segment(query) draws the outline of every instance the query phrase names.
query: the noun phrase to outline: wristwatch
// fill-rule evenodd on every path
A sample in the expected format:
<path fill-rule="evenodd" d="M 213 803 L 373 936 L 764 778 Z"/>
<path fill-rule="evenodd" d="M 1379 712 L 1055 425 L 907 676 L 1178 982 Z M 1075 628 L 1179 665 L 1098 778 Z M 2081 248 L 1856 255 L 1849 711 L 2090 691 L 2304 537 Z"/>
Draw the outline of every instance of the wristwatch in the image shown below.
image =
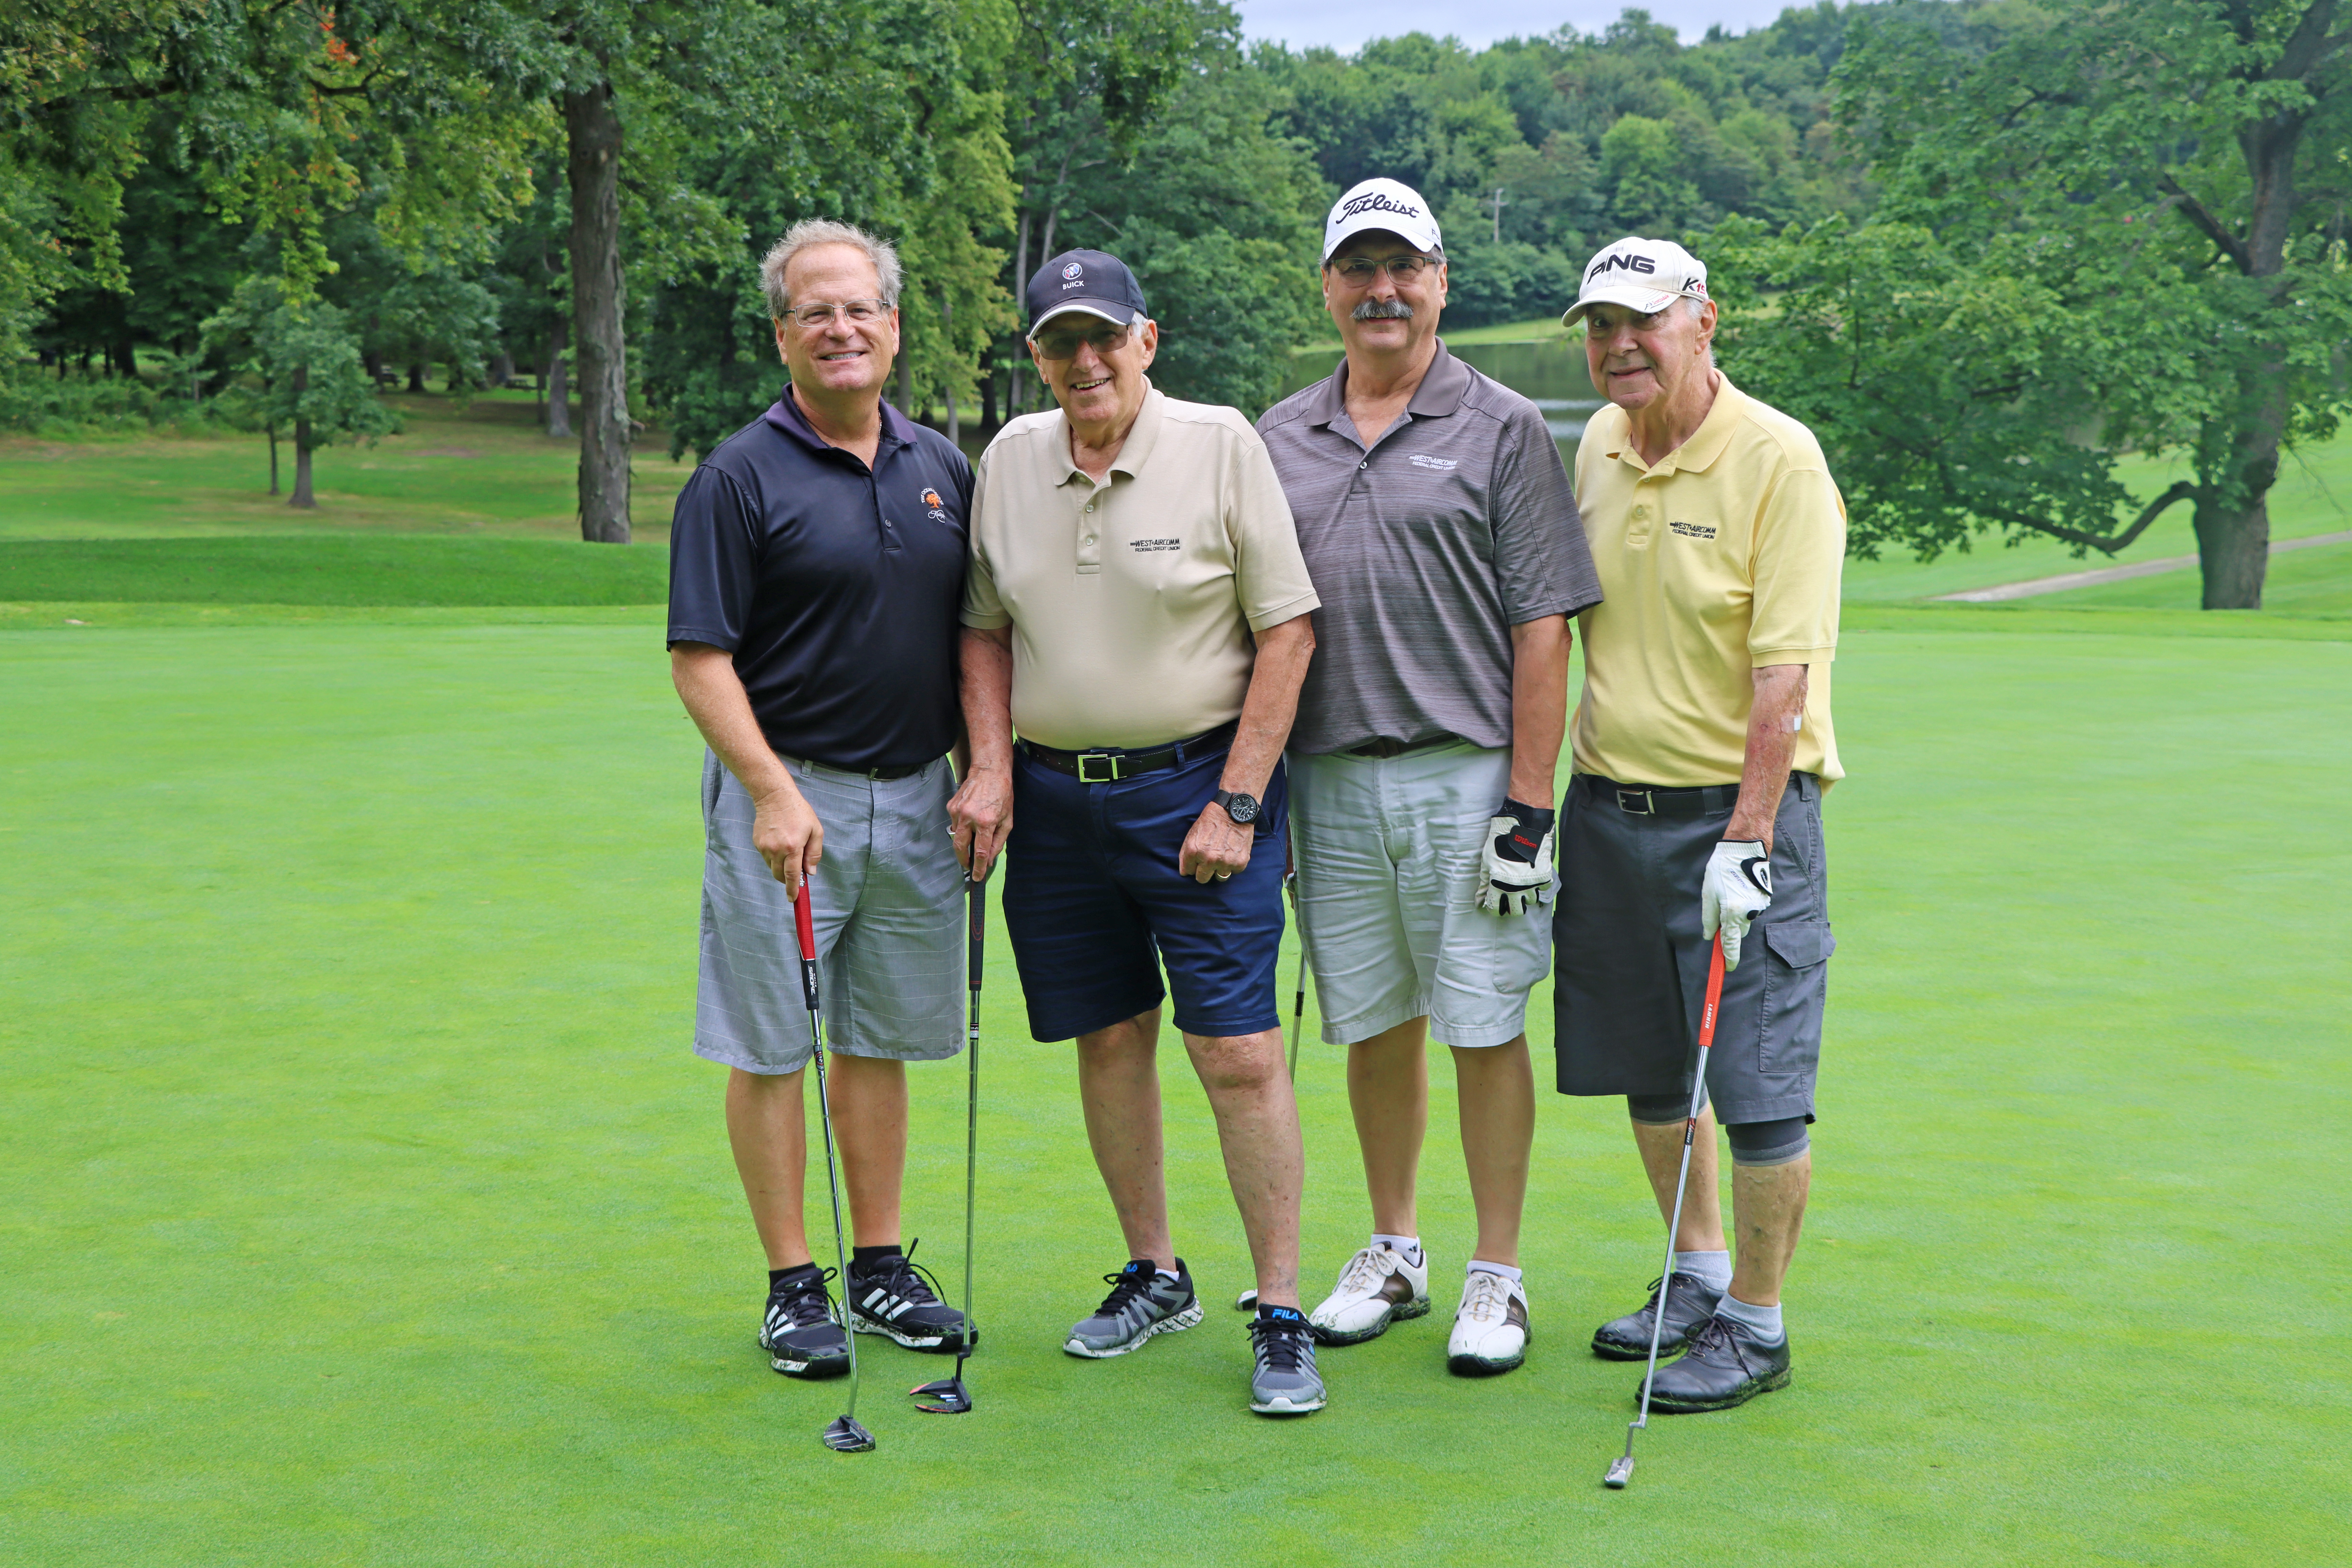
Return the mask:
<path fill-rule="evenodd" d="M 1223 808 L 1232 821 L 1236 825 L 1246 826 L 1255 822 L 1260 813 L 1260 802 L 1250 795 L 1220 789 L 1213 793 L 1213 802 Z"/>

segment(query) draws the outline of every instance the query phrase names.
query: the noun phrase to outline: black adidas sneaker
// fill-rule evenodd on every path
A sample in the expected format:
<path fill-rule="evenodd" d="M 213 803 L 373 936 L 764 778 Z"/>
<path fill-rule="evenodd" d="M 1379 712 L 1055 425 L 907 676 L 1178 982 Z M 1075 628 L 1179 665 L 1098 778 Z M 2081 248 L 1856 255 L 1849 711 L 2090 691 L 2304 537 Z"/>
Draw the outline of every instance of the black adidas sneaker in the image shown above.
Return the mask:
<path fill-rule="evenodd" d="M 887 1335 L 902 1346 L 919 1351 L 952 1353 L 963 1348 L 964 1314 L 942 1303 L 928 1270 L 911 1263 L 912 1244 L 905 1253 L 888 1253 L 864 1265 L 852 1261 L 845 1299 L 848 1304 L 850 1325 L 855 1331 Z"/>
<path fill-rule="evenodd" d="M 818 1379 L 838 1375 L 849 1370 L 848 1339 L 838 1321 L 826 1284 L 835 1272 L 810 1266 L 793 1272 L 771 1289 L 759 1338 L 760 1346 L 770 1354 L 773 1370 L 790 1376 Z"/>

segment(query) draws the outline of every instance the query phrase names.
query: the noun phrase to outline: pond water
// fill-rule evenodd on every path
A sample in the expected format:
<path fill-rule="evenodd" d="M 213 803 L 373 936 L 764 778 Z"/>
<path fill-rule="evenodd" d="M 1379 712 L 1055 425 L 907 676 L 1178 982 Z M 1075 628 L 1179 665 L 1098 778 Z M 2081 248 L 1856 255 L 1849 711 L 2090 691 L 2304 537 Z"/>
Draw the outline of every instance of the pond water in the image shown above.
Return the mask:
<path fill-rule="evenodd" d="M 1575 448 L 1590 416 L 1601 405 L 1592 388 L 1580 342 L 1570 339 L 1560 341 L 1448 346 L 1459 358 L 1533 401 L 1543 413 L 1566 462 L 1572 468 Z M 1285 395 L 1330 374 L 1342 357 L 1336 352 L 1297 354 L 1293 374 L 1283 389 Z"/>

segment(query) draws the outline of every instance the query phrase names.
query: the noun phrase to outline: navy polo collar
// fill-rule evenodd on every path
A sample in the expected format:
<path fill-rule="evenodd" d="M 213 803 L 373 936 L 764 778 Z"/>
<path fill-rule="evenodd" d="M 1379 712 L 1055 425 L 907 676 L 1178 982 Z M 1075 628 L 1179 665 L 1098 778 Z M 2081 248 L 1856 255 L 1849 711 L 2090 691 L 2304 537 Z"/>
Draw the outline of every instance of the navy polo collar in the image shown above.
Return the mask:
<path fill-rule="evenodd" d="M 832 452 L 841 450 L 824 440 L 811 425 L 788 386 L 785 395 L 768 409 L 762 417 L 768 425 L 817 452 Z M 883 437 L 877 447 L 875 466 L 878 470 L 884 453 L 895 447 L 911 445 L 916 440 L 914 423 L 885 399 L 879 405 Z"/>

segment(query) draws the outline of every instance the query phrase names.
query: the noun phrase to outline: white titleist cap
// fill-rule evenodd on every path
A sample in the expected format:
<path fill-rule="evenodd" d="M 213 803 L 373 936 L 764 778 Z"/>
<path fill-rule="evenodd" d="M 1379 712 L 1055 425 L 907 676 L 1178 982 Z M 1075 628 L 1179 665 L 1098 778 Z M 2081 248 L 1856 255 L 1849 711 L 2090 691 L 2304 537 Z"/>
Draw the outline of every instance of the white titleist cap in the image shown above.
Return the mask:
<path fill-rule="evenodd" d="M 1430 253 L 1442 247 L 1440 229 L 1427 202 L 1416 191 L 1396 180 L 1374 177 L 1358 184 L 1340 197 L 1328 216 L 1321 258 L 1326 264 L 1344 241 L 1359 233 L 1377 231 L 1395 233 L 1419 250 Z"/>
<path fill-rule="evenodd" d="M 1563 325 L 1572 326 L 1595 304 L 1616 304 L 1645 316 L 1664 310 L 1675 298 L 1708 299 L 1706 266 L 1679 244 L 1629 236 L 1597 252 L 1585 268 L 1579 300 L 1562 315 Z"/>

